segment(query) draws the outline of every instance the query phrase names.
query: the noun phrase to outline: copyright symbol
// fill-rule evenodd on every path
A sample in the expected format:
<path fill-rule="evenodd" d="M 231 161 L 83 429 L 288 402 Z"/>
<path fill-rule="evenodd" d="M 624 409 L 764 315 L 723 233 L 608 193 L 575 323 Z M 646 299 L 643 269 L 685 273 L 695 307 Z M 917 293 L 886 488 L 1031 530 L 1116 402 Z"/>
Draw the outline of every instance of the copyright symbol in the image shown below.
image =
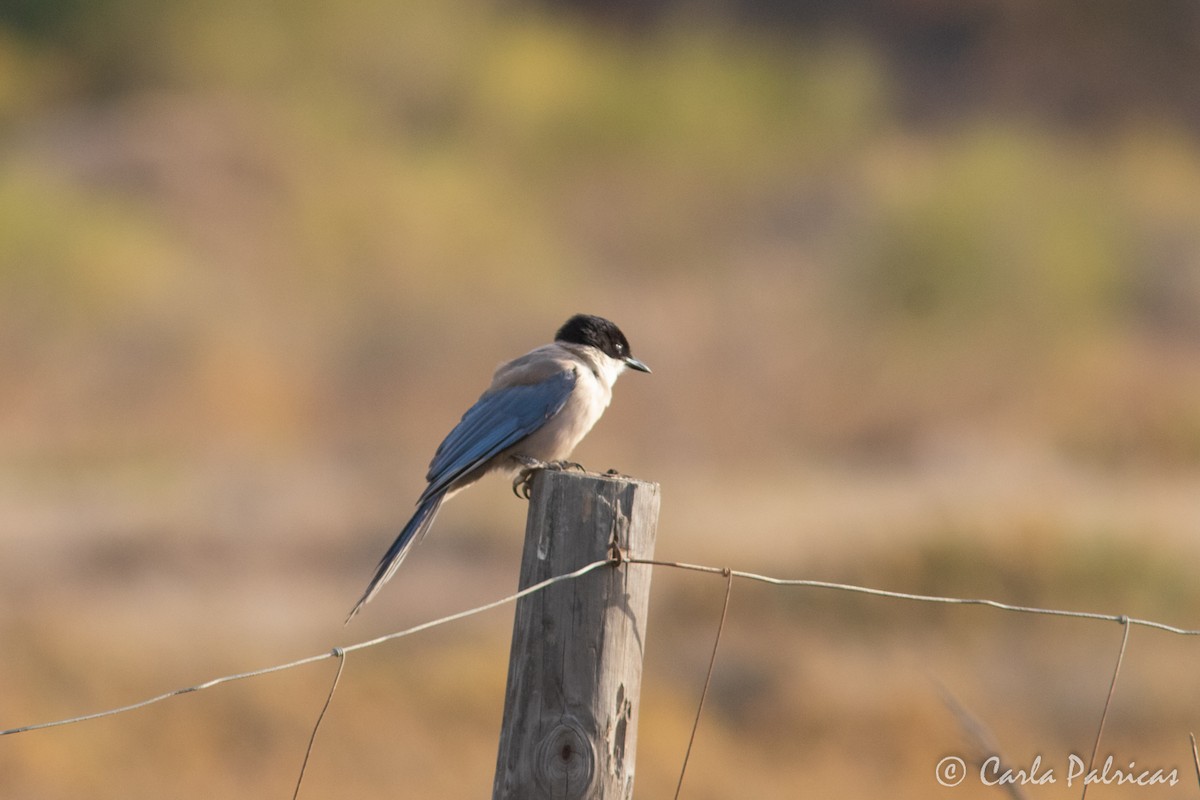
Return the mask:
<path fill-rule="evenodd" d="M 966 777 L 966 767 L 962 758 L 955 756 L 947 756 L 939 761 L 936 767 L 936 779 L 942 786 L 953 787 L 959 785 Z"/>

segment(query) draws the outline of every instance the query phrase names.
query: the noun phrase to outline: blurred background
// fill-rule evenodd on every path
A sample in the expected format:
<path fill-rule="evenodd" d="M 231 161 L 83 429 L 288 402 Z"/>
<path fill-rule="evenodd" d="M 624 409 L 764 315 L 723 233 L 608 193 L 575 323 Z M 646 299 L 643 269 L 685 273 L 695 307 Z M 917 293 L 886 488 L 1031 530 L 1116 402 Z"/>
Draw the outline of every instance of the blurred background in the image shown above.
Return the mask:
<path fill-rule="evenodd" d="M 384 592 L 348 629 L 341 622 L 417 497 L 431 452 L 503 361 L 546 341 L 577 310 L 613 318 L 655 374 L 623 377 L 611 410 L 575 455 L 595 471 L 614 468 L 663 485 L 658 556 L 781 575 L 1129 615 L 1200 628 L 1197 560 L 1200 474 L 1200 12 L 1193 3 L 710 0 L 442 1 L 2 0 L 0 37 L 0 728 L 93 712 L 222 675 L 306 656 L 486 602 L 515 589 L 526 507 L 497 479 L 456 498 Z M 685 798 L 923 797 L 934 791 L 937 759 L 974 752 L 964 716 L 987 728 L 1014 765 L 1042 758 L 1063 775 L 1069 753 L 1089 754 L 1121 640 L 1119 626 L 738 583 L 685 787 Z M 334 666 L 329 662 L 176 699 L 133 714 L 0 740 L 0 795 L 11 799 L 288 796 Z M 304 781 L 304 797 L 487 797 L 492 783 L 511 622 L 511 606 L 351 656 Z M 658 569 L 653 582 L 638 758 L 638 797 L 671 796 L 724 597 L 722 578 Z M 1132 633 L 1100 753 L 1193 777 L 1187 732 L 1200 728 L 1197 643 L 1137 627 Z M 1105 797 L 1165 797 L 1151 788 L 1101 787 Z M 1076 796 L 1063 780 L 1030 796 Z M 956 796 L 997 795 L 969 780 Z"/>

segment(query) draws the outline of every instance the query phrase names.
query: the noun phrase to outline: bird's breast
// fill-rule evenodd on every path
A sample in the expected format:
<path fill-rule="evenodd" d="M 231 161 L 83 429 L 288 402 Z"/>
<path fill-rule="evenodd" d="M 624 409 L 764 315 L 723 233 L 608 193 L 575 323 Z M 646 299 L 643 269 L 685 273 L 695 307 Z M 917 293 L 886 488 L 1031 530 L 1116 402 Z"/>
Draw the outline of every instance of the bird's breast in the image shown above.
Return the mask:
<path fill-rule="evenodd" d="M 611 388 L 601 383 L 590 370 L 578 367 L 576 384 L 562 409 L 544 425 L 511 450 L 544 461 L 555 461 L 567 459 L 574 449 L 600 418 L 611 400 Z"/>

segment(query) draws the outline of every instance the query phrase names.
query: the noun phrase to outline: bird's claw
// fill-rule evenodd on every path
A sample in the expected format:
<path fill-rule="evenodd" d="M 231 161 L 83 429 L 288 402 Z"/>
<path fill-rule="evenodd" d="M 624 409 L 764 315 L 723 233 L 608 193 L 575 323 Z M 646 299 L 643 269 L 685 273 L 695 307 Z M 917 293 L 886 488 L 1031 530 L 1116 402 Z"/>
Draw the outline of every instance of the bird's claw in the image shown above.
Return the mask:
<path fill-rule="evenodd" d="M 514 495 L 519 498 L 530 500 L 532 479 L 538 468 L 528 467 L 519 471 L 513 481 L 512 488 Z"/>
<path fill-rule="evenodd" d="M 534 474 L 541 470 L 562 471 L 568 469 L 576 469 L 582 472 L 587 471 L 580 463 L 563 460 L 547 462 L 527 456 L 516 454 L 511 456 L 514 460 L 523 465 L 513 480 L 512 487 L 514 494 L 519 498 L 530 499 Z"/>
<path fill-rule="evenodd" d="M 513 494 L 519 498 L 530 499 L 531 493 L 533 476 L 538 470 L 548 467 L 547 463 L 535 458 L 519 454 L 514 454 L 510 457 L 524 467 L 517 472 L 512 484 Z"/>

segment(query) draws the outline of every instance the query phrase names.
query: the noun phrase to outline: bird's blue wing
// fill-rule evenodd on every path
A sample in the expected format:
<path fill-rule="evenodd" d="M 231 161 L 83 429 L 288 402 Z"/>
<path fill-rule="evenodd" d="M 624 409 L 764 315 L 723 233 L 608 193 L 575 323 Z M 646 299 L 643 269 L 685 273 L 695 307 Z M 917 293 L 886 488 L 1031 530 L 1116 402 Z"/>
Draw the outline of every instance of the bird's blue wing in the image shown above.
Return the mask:
<path fill-rule="evenodd" d="M 420 498 L 424 500 L 445 489 L 458 478 L 468 473 L 502 451 L 534 432 L 561 410 L 575 385 L 576 377 L 574 369 L 566 369 L 535 383 L 511 386 L 484 394 L 466 413 L 461 420 L 442 442 L 431 463 L 427 477 L 429 484 Z"/>

